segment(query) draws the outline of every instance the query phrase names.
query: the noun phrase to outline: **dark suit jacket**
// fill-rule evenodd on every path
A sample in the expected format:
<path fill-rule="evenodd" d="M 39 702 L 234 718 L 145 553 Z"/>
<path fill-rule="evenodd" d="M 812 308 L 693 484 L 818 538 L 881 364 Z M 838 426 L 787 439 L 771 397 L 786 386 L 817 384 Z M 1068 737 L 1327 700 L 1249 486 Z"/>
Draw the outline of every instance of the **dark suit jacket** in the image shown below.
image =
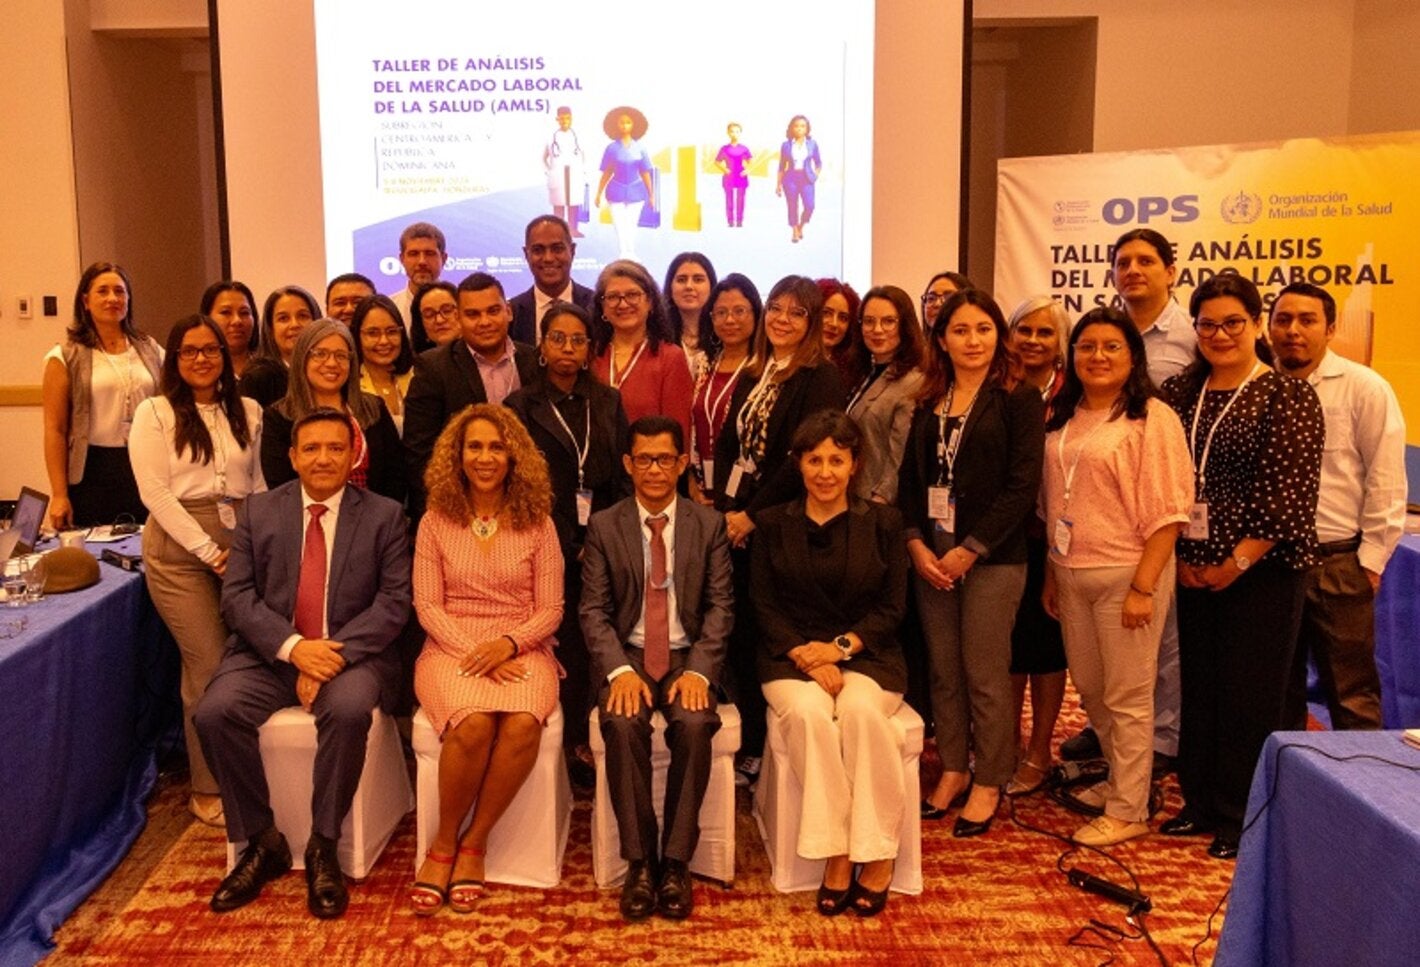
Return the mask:
<path fill-rule="evenodd" d="M 256 400 L 264 408 L 285 396 L 289 383 L 289 371 L 282 363 L 265 357 L 258 357 L 250 361 L 238 384 L 240 394 Z"/>
<path fill-rule="evenodd" d="M 844 410 L 847 398 L 837 366 L 825 360 L 817 366 L 800 368 L 785 381 L 769 418 L 765 454 L 757 469 L 757 481 L 744 476 L 734 499 L 723 495 L 740 449 L 738 416 L 758 380 L 742 377 L 737 381 L 723 429 L 716 442 L 714 490 L 717 510 L 743 510 L 756 520 L 761 510 L 793 499 L 802 492 L 802 478 L 789 453 L 792 437 L 805 418 L 823 409 Z"/>
<path fill-rule="evenodd" d="M 552 514 L 569 568 L 574 567 L 582 546 L 585 529 L 578 525 L 576 509 L 577 472 L 578 466 L 576 447 L 553 411 L 553 399 L 562 396 L 546 379 L 541 369 L 537 379 L 510 396 L 504 403 L 518 415 L 547 461 L 553 492 Z M 592 491 L 592 512 L 606 509 L 631 494 L 631 486 L 621 460 L 628 434 L 628 422 L 617 391 L 599 382 L 584 370 L 578 376 L 573 392 L 586 399 L 591 408 L 591 442 L 583 470 L 584 485 Z M 585 421 L 568 422 L 580 446 L 586 427 Z"/>
<path fill-rule="evenodd" d="M 409 615 L 411 599 L 411 563 L 403 511 L 398 503 L 359 488 L 347 487 L 339 510 L 326 594 L 328 637 L 344 644 L 341 654 L 348 664 L 366 663 L 378 670 L 383 683 L 383 703 L 388 709 L 398 690 L 400 665 L 397 651 L 387 647 L 401 632 Z M 293 621 L 304 530 L 301 484 L 298 480 L 246 499 L 240 511 L 222 589 L 221 615 L 232 632 L 218 673 L 276 663 L 278 649 L 296 631 Z"/>
<path fill-rule="evenodd" d="M 634 496 L 592 516 L 587 532 L 583 565 L 583 590 L 580 606 L 580 623 L 593 664 L 595 680 L 601 682 L 613 669 L 629 663 L 624 645 L 640 618 L 643 609 L 645 566 L 638 510 Z M 674 501 L 675 541 L 673 563 L 677 612 L 691 645 L 685 669 L 699 673 L 717 688 L 733 621 L 733 591 L 728 539 L 722 515 L 680 496 Z"/>
<path fill-rule="evenodd" d="M 509 303 L 513 313 L 513 320 L 510 326 L 509 334 L 514 341 L 536 346 L 540 341 L 537 329 L 536 306 L 534 288 L 530 289 L 510 299 Z M 590 312 L 593 310 L 595 294 L 593 290 L 573 281 L 572 285 L 573 302 Z"/>
<path fill-rule="evenodd" d="M 751 550 L 751 597 L 760 628 L 758 671 L 761 682 L 789 678 L 809 681 L 788 656 L 789 651 L 809 641 L 831 641 L 838 635 L 856 632 L 865 646 L 840 668 L 867 675 L 886 690 L 902 693 L 907 689 L 906 666 L 897 632 L 906 612 L 908 560 L 900 515 L 896 508 L 851 498 L 848 512 L 847 559 L 843 586 L 835 596 L 814 579 L 809 555 L 808 522 L 802 499 L 770 508 L 758 514 Z"/>
<path fill-rule="evenodd" d="M 366 485 L 373 492 L 403 503 L 407 492 L 406 456 L 396 427 L 383 402 L 378 400 L 380 414 L 375 423 L 364 429 L 369 455 L 369 466 Z M 293 422 L 285 417 L 274 407 L 267 407 L 263 415 L 260 455 L 263 475 L 269 489 L 296 479 L 296 474 L 289 457 Z"/>
<path fill-rule="evenodd" d="M 404 445 L 408 453 L 409 491 L 412 496 L 411 511 L 422 510 L 423 474 L 437 439 L 450 417 L 471 404 L 489 402 L 477 365 L 466 343 L 459 339 L 447 345 L 430 349 L 416 357 L 411 381 L 405 399 Z M 527 385 L 537 374 L 536 351 L 532 346 L 515 342 L 515 362 L 521 385 Z"/>
<path fill-rule="evenodd" d="M 982 390 L 965 424 L 956 461 L 953 488 L 956 501 L 956 540 L 979 555 L 983 564 L 1017 564 L 1026 562 L 1026 522 L 1037 504 L 1044 454 L 1044 407 L 1039 391 L 1024 383 L 1011 393 L 999 386 Z M 919 408 L 915 413 L 899 478 L 898 502 L 909 536 L 920 536 L 930 545 L 934 524 L 928 515 L 927 492 L 937 481 L 939 420 L 930 407 Z"/>

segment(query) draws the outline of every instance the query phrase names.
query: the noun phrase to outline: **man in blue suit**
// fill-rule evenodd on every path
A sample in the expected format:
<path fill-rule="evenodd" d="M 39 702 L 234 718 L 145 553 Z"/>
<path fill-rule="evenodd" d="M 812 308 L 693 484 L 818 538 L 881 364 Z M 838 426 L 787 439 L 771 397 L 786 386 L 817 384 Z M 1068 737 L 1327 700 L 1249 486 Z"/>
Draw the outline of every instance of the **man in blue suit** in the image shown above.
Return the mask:
<path fill-rule="evenodd" d="M 367 735 L 374 706 L 389 707 L 398 692 L 399 658 L 389 647 L 407 621 L 411 598 L 411 569 L 404 516 L 399 503 L 347 484 L 353 461 L 352 424 L 341 412 L 323 407 L 295 422 L 290 457 L 300 479 L 247 499 L 238 520 L 223 585 L 222 615 L 232 632 L 225 656 L 194 716 L 198 734 L 221 790 L 229 840 L 248 843 L 233 871 L 221 882 L 210 903 L 216 913 L 235 909 L 258 897 L 265 883 L 292 868 L 291 850 L 273 822 L 257 730 L 276 711 L 298 703 L 315 715 L 318 737 L 312 800 L 312 831 L 305 855 L 309 910 L 319 918 L 342 915 L 349 900 L 335 846 L 363 770 Z"/>

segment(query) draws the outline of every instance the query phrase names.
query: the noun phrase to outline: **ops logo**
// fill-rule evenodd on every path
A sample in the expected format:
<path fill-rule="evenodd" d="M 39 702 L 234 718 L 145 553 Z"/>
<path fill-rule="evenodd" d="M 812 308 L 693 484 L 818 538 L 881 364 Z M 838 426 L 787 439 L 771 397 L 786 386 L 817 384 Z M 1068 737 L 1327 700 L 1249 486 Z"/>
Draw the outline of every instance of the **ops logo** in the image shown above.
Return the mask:
<path fill-rule="evenodd" d="M 1143 196 L 1136 199 L 1120 197 L 1107 200 L 1103 205 L 1101 215 L 1105 222 L 1112 225 L 1122 225 L 1136 223 L 1144 224 L 1167 217 L 1170 222 L 1177 223 L 1194 221 L 1199 217 L 1198 196 L 1194 193 L 1167 198 L 1160 196 Z"/>
<path fill-rule="evenodd" d="M 403 268 L 398 258 L 393 256 L 386 256 L 380 260 L 379 265 L 380 272 L 387 276 L 391 276 L 403 274 Z"/>

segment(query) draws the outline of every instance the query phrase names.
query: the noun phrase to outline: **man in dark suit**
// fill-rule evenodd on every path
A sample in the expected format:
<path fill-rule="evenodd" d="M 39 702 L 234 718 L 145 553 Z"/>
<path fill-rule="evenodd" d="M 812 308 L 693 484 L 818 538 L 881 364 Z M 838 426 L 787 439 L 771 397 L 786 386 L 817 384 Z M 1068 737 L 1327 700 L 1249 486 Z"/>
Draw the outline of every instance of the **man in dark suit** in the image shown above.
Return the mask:
<path fill-rule="evenodd" d="M 720 725 L 715 696 L 734 616 L 729 546 L 722 515 L 676 495 L 676 483 L 689 461 L 679 423 L 669 417 L 649 416 L 630 425 L 629 453 L 622 458 L 636 495 L 592 516 L 585 545 L 580 620 L 600 689 L 601 727 L 607 750 L 606 763 L 624 856 L 630 863 L 621 899 L 621 912 L 627 920 L 642 920 L 653 912 L 677 919 L 690 915 L 693 899 L 688 864 L 699 838 L 698 817 L 709 778 L 712 740 Z M 652 800 L 651 714 L 658 709 L 664 716 L 671 759 L 665 786 L 664 827 L 659 844 Z"/>
<path fill-rule="evenodd" d="M 532 380 L 537 370 L 536 351 L 532 345 L 516 342 L 508 335 L 512 315 L 498 279 L 485 273 L 474 273 L 463 280 L 457 289 L 462 338 L 420 354 L 415 361 L 412 379 L 405 397 L 405 422 L 403 439 L 410 456 L 412 514 L 417 517 L 422 509 L 423 475 L 434 446 L 448 419 L 470 404 L 488 402 L 501 404 L 507 396 Z"/>
<path fill-rule="evenodd" d="M 300 479 L 248 499 L 239 516 L 223 583 L 222 615 L 232 632 L 225 656 L 193 717 L 201 742 L 221 790 L 229 841 L 248 843 L 233 871 L 221 882 L 210 903 L 216 913 L 235 909 L 258 897 L 265 883 L 291 869 L 290 848 L 274 824 L 258 739 L 258 728 L 276 711 L 298 703 L 316 716 L 318 742 L 313 774 L 312 831 L 305 855 L 309 909 L 319 918 L 340 917 L 349 902 L 335 847 L 362 772 L 373 707 L 391 707 L 398 686 L 399 660 L 390 643 L 403 628 L 411 606 L 411 580 L 406 523 L 399 503 L 347 484 L 353 457 L 351 425 L 341 412 L 323 407 L 295 422 L 290 457 Z"/>
<path fill-rule="evenodd" d="M 555 215 L 543 215 L 531 220 L 525 231 L 524 256 L 534 278 L 534 286 L 510 300 L 513 317 L 510 333 L 514 340 L 532 345 L 539 342 L 538 334 L 539 324 L 548 307 L 556 301 L 572 302 L 591 312 L 594 301 L 594 290 L 574 282 L 570 276 L 576 249 L 567 222 Z"/>

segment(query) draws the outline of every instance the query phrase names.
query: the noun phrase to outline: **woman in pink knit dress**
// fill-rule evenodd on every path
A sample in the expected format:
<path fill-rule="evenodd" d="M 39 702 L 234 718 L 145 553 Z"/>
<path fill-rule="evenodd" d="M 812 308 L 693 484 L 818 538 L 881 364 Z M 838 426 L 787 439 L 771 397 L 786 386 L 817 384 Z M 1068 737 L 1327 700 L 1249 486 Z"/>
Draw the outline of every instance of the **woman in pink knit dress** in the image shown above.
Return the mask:
<path fill-rule="evenodd" d="M 429 504 L 416 538 L 413 603 L 428 637 L 415 667 L 415 693 L 443 743 L 439 765 L 440 823 L 410 896 L 416 914 L 432 915 L 446 900 L 455 912 L 468 913 L 483 885 L 483 863 L 488 835 L 529 774 L 538 754 L 543 724 L 557 705 L 560 667 L 552 653 L 563 607 L 563 559 L 550 515 L 551 493 L 546 463 L 519 420 L 502 405 L 478 404 L 459 412 L 440 434 L 425 475 Z M 476 800 L 472 821 L 461 835 L 462 823 Z"/>

